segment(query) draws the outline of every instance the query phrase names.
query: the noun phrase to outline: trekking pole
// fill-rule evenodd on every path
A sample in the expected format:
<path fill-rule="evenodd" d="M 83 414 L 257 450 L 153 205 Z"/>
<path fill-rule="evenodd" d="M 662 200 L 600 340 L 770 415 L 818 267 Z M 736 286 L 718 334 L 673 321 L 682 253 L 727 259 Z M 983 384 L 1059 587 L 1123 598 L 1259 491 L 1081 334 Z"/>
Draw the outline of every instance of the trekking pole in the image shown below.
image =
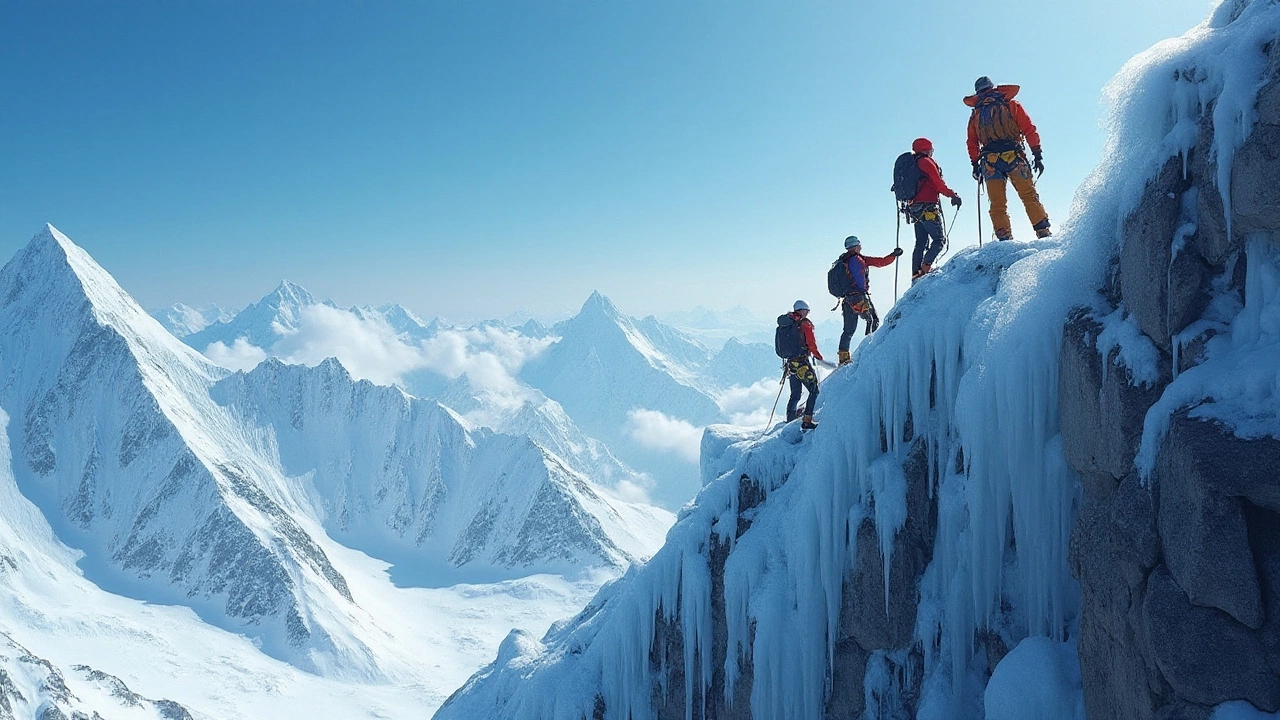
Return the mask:
<path fill-rule="evenodd" d="M 761 435 L 761 439 L 768 432 L 771 426 L 773 417 L 776 413 L 776 407 L 779 401 L 787 377 L 790 372 L 784 362 L 782 377 L 780 381 L 778 393 L 774 403 L 768 420 L 765 428 Z"/>
<path fill-rule="evenodd" d="M 895 215 L 897 223 L 897 228 L 895 236 L 895 249 L 900 249 L 900 232 L 902 212 L 895 203 Z M 901 256 L 900 254 L 895 257 L 894 265 L 895 271 L 894 293 L 895 295 L 895 306 L 898 299 L 899 260 Z"/>

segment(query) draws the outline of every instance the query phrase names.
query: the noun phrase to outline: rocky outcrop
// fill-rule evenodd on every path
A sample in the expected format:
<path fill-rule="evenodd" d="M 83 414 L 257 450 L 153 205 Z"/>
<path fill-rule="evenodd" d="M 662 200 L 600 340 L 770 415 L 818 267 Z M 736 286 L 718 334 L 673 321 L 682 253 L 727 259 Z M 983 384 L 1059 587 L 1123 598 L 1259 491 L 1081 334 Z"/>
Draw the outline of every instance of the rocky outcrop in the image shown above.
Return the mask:
<path fill-rule="evenodd" d="M 1148 411 L 1177 374 L 1202 360 L 1205 341 L 1224 318 L 1206 315 L 1215 296 L 1238 308 L 1244 297 L 1245 240 L 1261 232 L 1280 239 L 1280 53 L 1270 46 L 1269 81 L 1258 96 L 1258 123 L 1232 160 L 1228 205 L 1219 189 L 1210 107 L 1201 121 L 1198 140 L 1185 156 L 1172 157 L 1146 187 L 1141 199 L 1123 223 L 1123 240 L 1108 287 L 1099 288 L 1111 307 L 1080 309 L 1066 324 L 1061 354 L 1060 417 L 1066 458 L 1083 480 L 1084 502 L 1071 538 L 1071 567 L 1082 588 L 1078 645 L 1087 714 L 1091 719 L 1207 718 L 1216 704 L 1242 699 L 1267 712 L 1280 710 L 1280 488 L 1280 439 L 1238 439 L 1228 429 L 1185 408 L 1174 413 L 1148 478 L 1140 478 L 1134 464 Z M 1141 381 L 1116 347 L 1098 347 L 1103 317 L 1120 307 L 1158 351 L 1156 379 Z M 1184 74 L 1174 82 L 1195 82 Z"/>

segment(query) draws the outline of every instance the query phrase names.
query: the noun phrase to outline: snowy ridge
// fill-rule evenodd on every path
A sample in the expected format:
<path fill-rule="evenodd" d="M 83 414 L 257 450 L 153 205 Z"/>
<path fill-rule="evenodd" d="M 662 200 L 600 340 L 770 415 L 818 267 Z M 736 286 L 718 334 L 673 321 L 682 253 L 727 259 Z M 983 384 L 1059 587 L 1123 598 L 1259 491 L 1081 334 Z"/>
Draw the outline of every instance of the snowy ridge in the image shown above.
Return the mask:
<path fill-rule="evenodd" d="M 304 308 L 317 304 L 315 298 L 304 288 L 285 279 L 277 288 L 256 303 L 250 305 L 230 319 L 209 325 L 201 330 L 183 338 L 191 347 L 202 350 L 214 342 L 222 342 L 228 346 L 242 338 L 251 344 L 260 347 L 269 348 L 276 342 L 282 332 L 297 330 L 301 321 L 301 313 Z M 329 300 L 326 305 L 334 305 Z"/>
<path fill-rule="evenodd" d="M 711 356 L 705 347 L 654 321 L 636 323 L 618 311 L 605 296 L 593 292 L 578 315 L 554 328 L 560 339 L 524 366 L 519 377 L 557 402 L 588 435 L 601 439 L 623 462 L 664 480 L 653 496 L 667 507 L 678 507 L 694 493 L 696 473 L 691 464 L 679 458 L 657 454 L 633 436 L 632 412 L 640 410 L 655 411 L 698 427 L 722 420 L 722 413 L 713 396 L 713 384 L 705 378 L 705 364 Z M 696 357 L 703 366 L 686 364 Z"/>
<path fill-rule="evenodd" d="M 605 498 L 587 479 L 531 441 L 482 429 L 472 431 L 448 407 L 408 396 L 398 389 L 352 379 L 339 363 L 330 359 L 311 369 L 269 359 L 250 372 L 233 374 L 214 387 L 213 396 L 250 426 L 263 429 L 262 454 L 279 457 L 285 474 L 308 477 L 308 488 L 332 538 L 385 559 L 420 563 L 447 558 L 452 565 L 480 562 L 506 568 L 597 565 L 620 567 L 652 553 L 670 520 L 659 510 Z"/>
<path fill-rule="evenodd" d="M 736 717 L 822 718 L 835 694 L 860 695 L 867 717 L 982 718 L 984 703 L 1001 717 L 1021 717 L 1036 700 L 1019 698 L 1015 668 L 987 688 L 994 669 L 982 649 L 990 636 L 1019 655 L 1068 664 L 1080 593 L 1067 567 L 1068 540 L 1081 497 L 1080 482 L 1065 461 L 1058 423 L 1058 372 L 1064 323 L 1073 307 L 1102 304 L 1091 288 L 1103 288 L 1108 264 L 1123 245 L 1122 221 L 1137 204 L 1147 179 L 1194 141 L 1200 111 L 1211 106 L 1224 204 L 1229 205 L 1230 157 L 1248 134 L 1264 63 L 1261 49 L 1280 34 L 1280 5 L 1268 1 L 1226 0 L 1207 23 L 1132 60 L 1111 87 L 1113 132 L 1104 161 L 1077 196 L 1077 216 L 1052 240 L 967 249 L 908 292 L 877 333 L 823 387 L 820 428 L 802 439 L 794 427 L 783 427 L 761 442 L 712 428 L 702 448 L 724 453 L 702 461 L 717 476 L 682 515 L 658 555 L 601 592 L 584 613 L 540 639 L 513 633 L 493 663 L 475 676 L 437 712 L 437 718 L 641 719 L 659 716 L 658 705 L 681 697 L 685 718 L 706 717 L 710 707 L 732 707 Z M 871 651 L 862 677 L 845 678 L 853 687 L 833 687 L 848 573 L 868 547 L 854 542 L 858 529 L 871 520 L 885 571 L 885 613 L 889 613 L 889 567 L 904 535 L 910 458 L 921 449 L 929 467 L 923 481 L 937 506 L 936 534 L 922 579 L 910 648 Z M 1233 362 L 1217 367 L 1244 370 L 1250 353 L 1274 352 L 1280 259 L 1256 242 L 1249 247 L 1250 285 Z M 1165 413 L 1203 391 L 1217 399 L 1249 397 L 1233 379 L 1213 385 L 1189 370 L 1188 389 Z M 1052 709 L 1068 718 L 1079 712 L 1079 668 L 1059 675 L 1061 686 L 1040 695 L 1070 700 Z M 1269 413 L 1225 412 L 1250 419 L 1238 433 L 1275 433 L 1273 404 Z M 1259 375 L 1267 399 L 1274 397 L 1273 361 Z M 673 654 L 682 655 L 683 689 L 668 673 Z M 727 653 L 714 662 L 719 622 L 726 636 Z M 752 487 L 765 495 L 758 505 L 742 506 Z M 660 716 L 679 716 L 668 704 Z M 723 621 L 712 610 L 723 601 Z"/>
<path fill-rule="evenodd" d="M 151 313 L 170 333 L 179 338 L 196 333 L 213 324 L 230 320 L 235 315 L 215 305 L 211 305 L 199 308 L 194 308 L 182 303 L 177 303 L 167 308 L 155 311 Z"/>
<path fill-rule="evenodd" d="M 192 605 L 212 620 L 256 632 L 270 652 L 297 658 L 304 665 L 317 661 L 311 650 L 343 657 L 353 672 L 370 672 L 367 649 L 342 627 L 359 614 L 345 582 L 298 511 L 295 490 L 252 452 L 240 427 L 208 397 L 208 387 L 226 373 L 168 334 L 77 246 L 49 226 L 0 271 L 0 358 L 7 381 L 0 395 L 5 410 L 22 420 L 12 426 L 20 452 L 14 470 L 25 493 L 36 499 L 62 535 L 87 553 L 86 564 L 99 582 L 151 598 Z"/>

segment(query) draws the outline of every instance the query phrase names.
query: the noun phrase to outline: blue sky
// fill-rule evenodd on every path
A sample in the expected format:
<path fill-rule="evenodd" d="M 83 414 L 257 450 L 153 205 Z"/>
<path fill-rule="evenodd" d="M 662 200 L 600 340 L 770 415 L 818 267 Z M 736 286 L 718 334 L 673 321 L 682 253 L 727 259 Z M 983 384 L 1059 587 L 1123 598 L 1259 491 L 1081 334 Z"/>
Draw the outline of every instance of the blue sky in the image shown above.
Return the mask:
<path fill-rule="evenodd" d="M 1020 98 L 1041 130 L 1048 169 L 1039 187 L 1055 223 L 1065 218 L 1074 189 L 1096 162 L 1103 144 L 1101 88 L 1129 57 L 1165 37 L 1181 34 L 1209 14 L 1206 0 L 941 1 L 877 2 L 713 0 L 482 2 L 476 0 L 307 2 L 131 0 L 123 3 L 10 0 L 0 5 L 0 253 L 6 258 L 49 221 L 85 247 L 147 308 L 176 302 L 246 305 L 286 277 L 342 304 L 400 302 L 423 314 L 470 320 L 525 309 L 546 315 L 574 309 L 596 288 L 633 314 L 742 304 L 766 316 L 799 297 L 826 304 L 823 274 L 849 232 L 861 236 L 869 254 L 892 250 L 895 225 L 889 186 L 893 159 L 918 135 L 933 138 L 946 177 L 967 201 L 951 237 L 955 249 L 976 239 L 975 195 L 963 146 L 967 109 L 960 102 L 978 75 L 1024 86 Z M 874 275 L 883 314 L 891 294 L 892 273 Z"/>

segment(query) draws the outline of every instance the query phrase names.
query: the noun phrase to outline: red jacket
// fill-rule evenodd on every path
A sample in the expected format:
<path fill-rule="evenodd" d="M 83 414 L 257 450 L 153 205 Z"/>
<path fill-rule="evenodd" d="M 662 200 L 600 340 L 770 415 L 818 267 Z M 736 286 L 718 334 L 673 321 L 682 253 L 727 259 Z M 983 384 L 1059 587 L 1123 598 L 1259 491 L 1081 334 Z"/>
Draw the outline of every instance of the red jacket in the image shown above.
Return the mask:
<path fill-rule="evenodd" d="M 940 195 L 955 197 L 956 193 L 948 187 L 942 177 L 940 168 L 934 160 L 926 155 L 921 155 L 917 160 L 917 165 L 924 177 L 919 191 L 911 203 L 938 203 Z"/>
<path fill-rule="evenodd" d="M 789 313 L 801 329 L 805 346 L 810 354 L 819 360 L 824 359 L 819 351 L 814 334 L 814 326 L 812 322 L 806 318 L 802 317 L 798 312 Z"/>
<path fill-rule="evenodd" d="M 970 161 L 976 160 L 983 145 L 991 141 L 991 138 L 980 138 L 978 123 L 978 102 L 988 93 L 998 93 L 1005 98 L 1009 111 L 1020 137 L 999 138 L 1018 141 L 1025 137 L 1027 144 L 1034 148 L 1040 146 L 1041 140 L 1037 130 L 1023 106 L 1013 99 L 1020 89 L 1018 85 L 1001 85 L 991 90 L 965 97 L 964 103 L 974 108 L 968 124 L 968 146 Z M 1001 131 L 1006 135 L 1014 135 L 1014 129 L 1010 128 Z"/>

